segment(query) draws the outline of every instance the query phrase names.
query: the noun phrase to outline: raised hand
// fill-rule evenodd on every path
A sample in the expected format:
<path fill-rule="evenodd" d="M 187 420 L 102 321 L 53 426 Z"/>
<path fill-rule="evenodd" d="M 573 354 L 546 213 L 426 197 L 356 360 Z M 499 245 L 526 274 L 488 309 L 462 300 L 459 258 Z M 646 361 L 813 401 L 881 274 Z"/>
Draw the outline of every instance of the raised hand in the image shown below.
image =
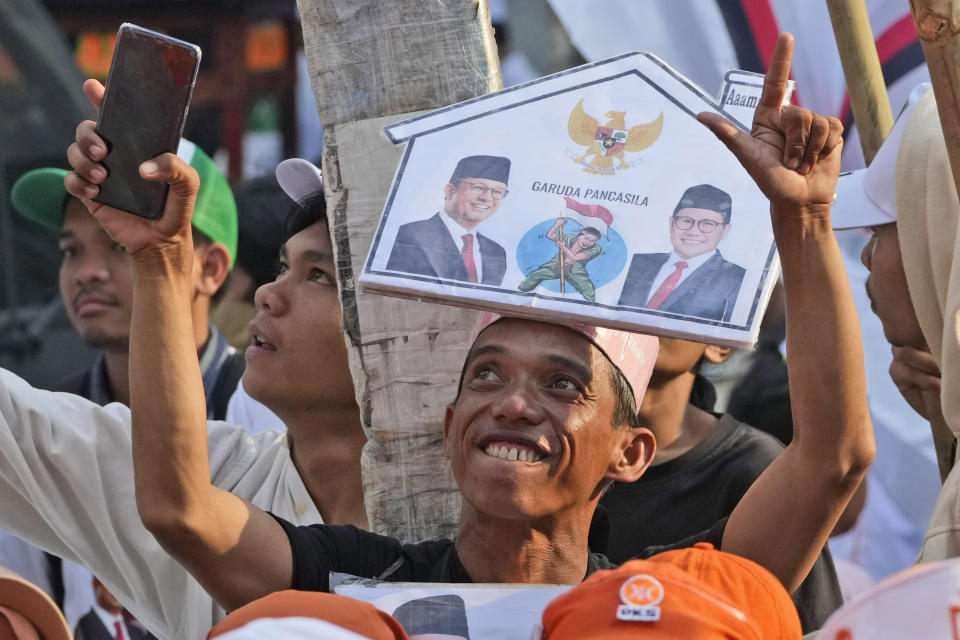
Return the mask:
<path fill-rule="evenodd" d="M 73 170 L 65 178 L 64 183 L 68 192 L 82 201 L 111 237 L 134 256 L 153 249 L 160 249 L 191 240 L 190 223 L 200 180 L 195 170 L 174 154 L 165 153 L 140 165 L 140 174 L 145 180 L 167 183 L 170 187 L 164 210 L 160 218 L 149 220 L 91 200 L 99 191 L 99 186 L 108 176 L 101 162 L 107 156 L 107 145 L 95 132 L 95 122 L 85 121 L 77 126 L 75 142 L 67 149 L 68 160 Z M 84 92 L 97 109 L 101 107 L 105 88 L 97 80 L 87 80 L 83 86 Z"/>
<path fill-rule="evenodd" d="M 777 41 L 770 67 L 766 75 L 762 95 L 754 116 L 752 132 L 748 135 L 718 114 L 703 112 L 697 116 L 734 154 L 772 203 L 797 206 L 828 205 L 832 202 L 839 170 L 842 145 L 842 125 L 838 119 L 819 115 L 798 106 L 782 106 L 788 85 L 794 38 L 789 34 L 781 34 Z"/>
<path fill-rule="evenodd" d="M 917 413 L 928 419 L 926 406 L 923 396 L 923 391 L 932 391 L 939 394 L 941 390 L 941 383 L 940 370 L 934 357 L 929 351 L 910 347 L 892 346 L 893 360 L 888 371 L 891 378 L 904 398 Z"/>

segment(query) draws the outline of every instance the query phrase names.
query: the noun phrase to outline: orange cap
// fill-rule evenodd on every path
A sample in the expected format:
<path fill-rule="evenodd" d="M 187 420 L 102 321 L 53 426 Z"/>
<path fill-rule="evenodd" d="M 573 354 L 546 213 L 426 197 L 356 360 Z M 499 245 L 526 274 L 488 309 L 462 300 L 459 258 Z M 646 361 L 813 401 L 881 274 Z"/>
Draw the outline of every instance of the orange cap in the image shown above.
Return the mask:
<path fill-rule="evenodd" d="M 725 640 L 798 640 L 801 636 L 801 627 L 796 610 L 788 594 L 776 578 L 762 567 L 746 559 L 716 550 L 709 543 L 700 543 L 691 548 L 662 553 L 647 560 L 629 561 L 617 569 L 597 572 L 582 584 L 553 600 L 543 612 L 543 640 L 564 640 L 601 638 L 615 640 L 619 638 Z"/>
<path fill-rule="evenodd" d="M 208 640 L 241 628 L 251 622 L 267 618 L 277 619 L 292 618 L 314 618 L 331 623 L 353 633 L 372 640 L 408 640 L 408 636 L 398 621 L 385 612 L 368 603 L 335 594 L 286 590 L 263 597 L 233 611 L 208 633 Z"/>

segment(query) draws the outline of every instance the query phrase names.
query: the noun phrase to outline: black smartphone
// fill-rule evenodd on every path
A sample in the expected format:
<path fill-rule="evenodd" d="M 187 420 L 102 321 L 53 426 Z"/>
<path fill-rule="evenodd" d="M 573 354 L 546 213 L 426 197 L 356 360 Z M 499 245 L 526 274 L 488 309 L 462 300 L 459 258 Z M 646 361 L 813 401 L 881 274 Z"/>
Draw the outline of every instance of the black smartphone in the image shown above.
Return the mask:
<path fill-rule="evenodd" d="M 182 132 L 199 67 L 201 49 L 196 45 L 125 22 L 119 29 L 96 130 L 107 146 L 108 153 L 102 164 L 107 168 L 108 177 L 101 185 L 96 201 L 146 218 L 157 219 L 161 214 L 167 197 L 168 185 L 146 181 L 139 175 L 139 166 L 147 160 L 165 152 L 176 152 Z"/>

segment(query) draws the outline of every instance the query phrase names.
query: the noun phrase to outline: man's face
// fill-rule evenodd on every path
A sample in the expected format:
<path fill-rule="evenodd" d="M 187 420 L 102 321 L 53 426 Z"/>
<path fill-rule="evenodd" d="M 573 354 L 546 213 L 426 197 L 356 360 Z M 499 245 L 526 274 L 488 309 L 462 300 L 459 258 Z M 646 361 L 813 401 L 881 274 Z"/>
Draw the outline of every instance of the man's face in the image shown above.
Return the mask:
<path fill-rule="evenodd" d="M 445 197 L 444 210 L 452 219 L 467 230 L 471 230 L 496 212 L 507 191 L 507 185 L 499 181 L 482 178 L 464 178 L 457 185 L 447 184 L 444 189 Z"/>
<path fill-rule="evenodd" d="M 677 255 L 683 258 L 691 258 L 714 251 L 719 243 L 729 232 L 731 225 L 723 223 L 723 217 L 720 213 L 711 210 L 694 208 L 684 208 L 669 218 L 671 242 Z"/>
<path fill-rule="evenodd" d="M 578 240 L 581 247 L 585 249 L 592 247 L 597 243 L 598 239 L 599 238 L 590 233 L 582 232 L 578 235 Z"/>
<path fill-rule="evenodd" d="M 355 401 L 345 345 L 340 326 L 340 310 L 331 243 L 327 226 L 318 222 L 292 236 L 285 244 L 280 255 L 280 272 L 274 282 L 260 286 L 255 295 L 257 312 L 250 324 L 252 343 L 246 350 L 246 369 L 243 375 L 243 385 L 250 395 L 266 405 L 283 419 L 285 415 L 332 404 L 353 405 Z"/>
<path fill-rule="evenodd" d="M 881 321 L 886 339 L 894 346 L 920 346 L 925 344 L 924 338 L 913 308 L 904 272 L 898 238 L 896 222 L 871 228 L 872 236 L 861 253 L 861 260 L 870 273 L 866 283 L 866 289 L 871 302 L 872 309 Z"/>
<path fill-rule="evenodd" d="M 81 202 L 70 197 L 66 206 L 58 240 L 61 262 L 59 273 L 60 293 L 71 324 L 86 342 L 98 348 L 127 350 L 129 343 L 129 330 L 131 318 L 133 294 L 131 261 L 124 249 L 110 238 Z"/>
<path fill-rule="evenodd" d="M 510 519 L 531 519 L 552 515 L 584 505 L 598 497 L 627 427 L 613 428 L 611 423 L 616 403 L 610 363 L 585 336 L 561 326 L 509 318 L 495 323 L 480 335 L 467 358 L 462 388 L 457 402 L 448 408 L 445 418 L 445 453 L 450 460 L 457 483 L 467 503 L 478 512 Z"/>

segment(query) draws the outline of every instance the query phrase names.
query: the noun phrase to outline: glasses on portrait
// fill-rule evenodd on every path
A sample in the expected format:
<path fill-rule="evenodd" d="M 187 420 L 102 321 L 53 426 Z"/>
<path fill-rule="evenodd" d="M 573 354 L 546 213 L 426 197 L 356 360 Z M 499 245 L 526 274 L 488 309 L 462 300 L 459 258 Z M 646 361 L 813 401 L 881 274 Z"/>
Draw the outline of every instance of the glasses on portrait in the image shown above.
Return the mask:
<path fill-rule="evenodd" d="M 491 187 L 481 184 L 464 180 L 460 182 L 468 186 L 470 194 L 475 197 L 481 197 L 489 191 L 491 196 L 495 200 L 501 200 L 508 195 L 508 190 L 495 187 Z"/>
<path fill-rule="evenodd" d="M 672 216 L 674 226 L 680 230 L 688 230 L 692 228 L 695 222 L 700 232 L 707 234 L 714 232 L 719 227 L 726 223 L 717 222 L 713 220 L 705 219 L 696 220 L 686 216 L 676 216 Z"/>

